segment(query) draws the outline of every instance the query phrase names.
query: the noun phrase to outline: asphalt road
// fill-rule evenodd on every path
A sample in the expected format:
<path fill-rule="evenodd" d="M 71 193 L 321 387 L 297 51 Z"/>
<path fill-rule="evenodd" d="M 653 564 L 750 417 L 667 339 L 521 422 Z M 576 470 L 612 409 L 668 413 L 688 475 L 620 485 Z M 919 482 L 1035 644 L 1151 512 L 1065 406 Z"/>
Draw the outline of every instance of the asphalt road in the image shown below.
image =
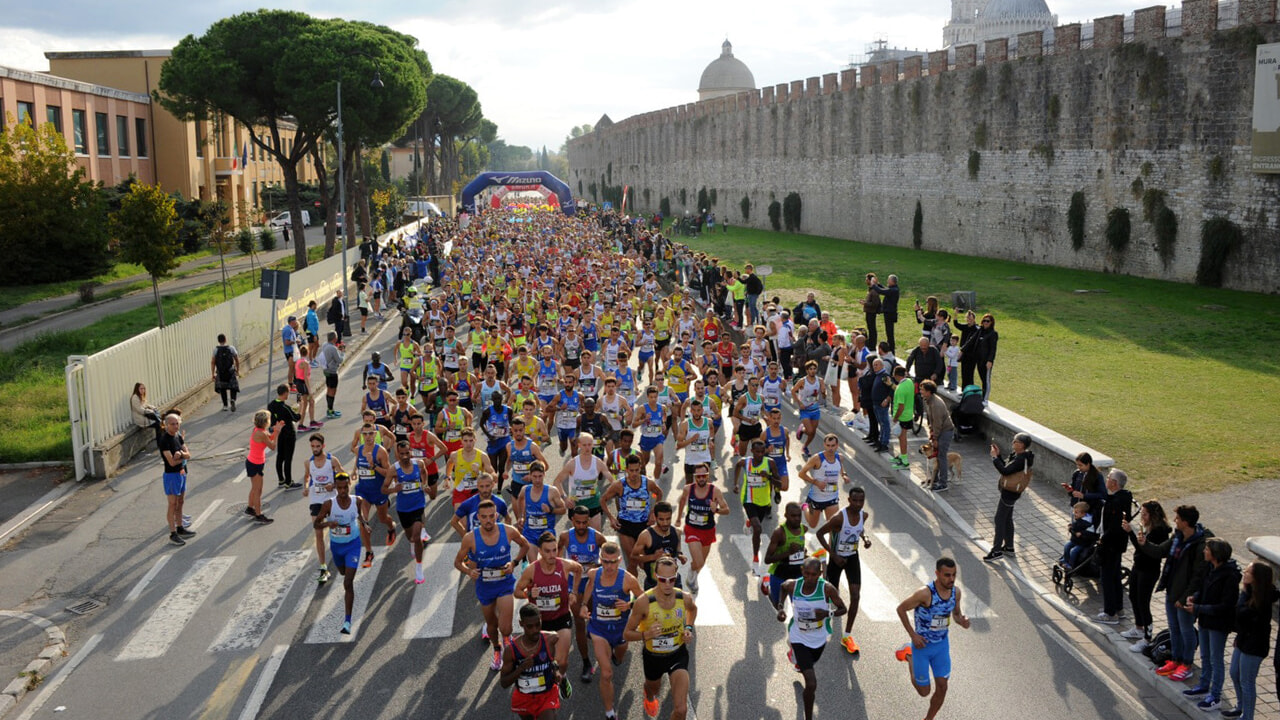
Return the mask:
<path fill-rule="evenodd" d="M 456 540 L 445 526 L 450 507 L 443 497 L 429 505 L 427 524 L 442 570 L 417 587 L 404 540 L 383 551 L 373 569 L 358 571 L 357 629 L 349 642 L 341 642 L 332 608 L 341 602 L 341 583 L 316 587 L 313 541 L 304 497 L 275 490 L 268 461 L 267 512 L 278 519 L 272 526 L 256 527 L 241 513 L 249 487 L 241 478 L 251 399 L 262 397 L 262 370 L 243 381 L 246 401 L 235 416 L 204 407 L 186 423 L 194 453 L 187 505 L 199 535 L 183 549 L 167 545 L 157 459 L 146 456 L 111 481 L 86 489 L 35 525 L 0 555 L 0 607 L 30 611 L 59 623 L 68 631 L 71 657 L 16 709 L 17 717 L 96 718 L 510 717 L 510 694 L 499 687 L 479 637 L 480 613 L 471 587 L 450 568 Z M 1095 665 L 1090 645 L 1075 646 L 1065 621 L 1056 611 L 981 563 L 977 548 L 925 510 L 900 499 L 892 487 L 864 472 L 859 449 L 844 448 L 851 480 L 867 487 L 874 546 L 863 553 L 863 605 L 853 633 L 864 650 L 856 662 L 833 641 L 819 663 L 818 718 L 920 718 L 928 705 L 908 684 L 905 667 L 891 653 L 908 639 L 893 611 L 898 601 L 932 577 L 933 560 L 942 553 L 957 557 L 964 609 L 974 619 L 971 631 L 952 628 L 953 680 L 942 718 L 1070 720 L 1175 717 L 1177 710 L 1139 690 L 1121 673 Z M 701 579 L 699 624 L 693 646 L 691 718 L 800 718 L 800 677 L 787 665 L 785 633 L 750 572 L 740 507 L 732 501 L 733 513 L 720 521 L 720 540 Z M 356 426 L 358 362 L 348 362 L 338 397 L 347 417 L 327 423 L 325 433 L 341 458 Z M 640 659 L 634 649 L 616 677 L 619 717 L 643 718 Z M 576 693 L 562 704 L 561 717 L 602 717 L 597 687 L 579 682 L 576 649 L 570 661 Z M 87 597 L 104 605 L 80 618 L 62 608 Z M 391 346 L 393 334 L 386 331 L 371 347 Z M 661 718 L 671 713 L 665 694 Z M 551 447 L 553 471 L 561 464 Z"/>

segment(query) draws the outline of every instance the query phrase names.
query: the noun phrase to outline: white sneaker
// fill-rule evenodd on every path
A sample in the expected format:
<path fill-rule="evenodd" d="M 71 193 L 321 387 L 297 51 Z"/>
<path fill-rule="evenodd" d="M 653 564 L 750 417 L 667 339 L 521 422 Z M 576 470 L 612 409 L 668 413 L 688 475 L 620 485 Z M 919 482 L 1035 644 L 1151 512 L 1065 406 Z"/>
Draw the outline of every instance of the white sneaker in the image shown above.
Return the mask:
<path fill-rule="evenodd" d="M 1109 625 L 1115 625 L 1119 623 L 1118 616 L 1110 615 L 1104 612 L 1099 612 L 1095 618 L 1098 623 Z"/>
<path fill-rule="evenodd" d="M 1131 652 L 1140 653 L 1149 647 L 1149 641 L 1144 638 L 1142 638 L 1128 647 Z"/>
<path fill-rule="evenodd" d="M 1140 640 L 1145 638 L 1145 634 L 1143 630 L 1136 627 L 1120 633 L 1121 637 L 1131 640 Z"/>

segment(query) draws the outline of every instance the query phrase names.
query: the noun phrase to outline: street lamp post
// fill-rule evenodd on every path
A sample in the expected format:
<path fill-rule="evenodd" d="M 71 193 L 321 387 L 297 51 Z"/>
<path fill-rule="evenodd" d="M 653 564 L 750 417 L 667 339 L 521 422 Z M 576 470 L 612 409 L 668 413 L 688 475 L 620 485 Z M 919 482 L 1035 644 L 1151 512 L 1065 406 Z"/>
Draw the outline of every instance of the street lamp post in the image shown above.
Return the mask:
<path fill-rule="evenodd" d="M 343 225 L 341 231 L 342 239 L 342 273 L 341 286 L 344 291 L 344 300 L 348 309 L 347 318 L 352 300 L 348 285 L 349 279 L 347 248 L 348 242 L 346 229 L 348 221 L 346 210 L 346 190 L 344 178 L 345 151 L 344 144 L 342 112 L 342 74 L 343 66 L 340 62 L 336 87 L 337 119 L 337 175 L 339 210 Z M 374 78 L 370 86 L 378 90 L 384 86 L 380 76 L 380 71 L 375 70 Z M 344 319 L 339 340 L 341 342 L 350 329 L 348 320 Z M 367 55 L 358 50 L 347 55 Z"/>

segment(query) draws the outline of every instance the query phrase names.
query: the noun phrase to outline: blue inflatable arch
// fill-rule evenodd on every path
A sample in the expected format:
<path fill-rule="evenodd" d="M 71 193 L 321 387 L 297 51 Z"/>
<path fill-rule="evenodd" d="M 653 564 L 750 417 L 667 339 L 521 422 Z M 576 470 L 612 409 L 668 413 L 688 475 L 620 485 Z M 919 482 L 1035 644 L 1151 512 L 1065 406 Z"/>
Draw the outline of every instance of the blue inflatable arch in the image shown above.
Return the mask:
<path fill-rule="evenodd" d="M 475 196 L 486 188 L 493 186 L 541 186 L 553 192 L 558 199 L 561 210 L 567 215 L 575 215 L 576 205 L 568 185 L 551 173 L 543 171 L 514 171 L 510 172 L 483 172 L 465 186 L 461 194 L 462 206 L 464 211 L 472 214 L 476 213 Z"/>

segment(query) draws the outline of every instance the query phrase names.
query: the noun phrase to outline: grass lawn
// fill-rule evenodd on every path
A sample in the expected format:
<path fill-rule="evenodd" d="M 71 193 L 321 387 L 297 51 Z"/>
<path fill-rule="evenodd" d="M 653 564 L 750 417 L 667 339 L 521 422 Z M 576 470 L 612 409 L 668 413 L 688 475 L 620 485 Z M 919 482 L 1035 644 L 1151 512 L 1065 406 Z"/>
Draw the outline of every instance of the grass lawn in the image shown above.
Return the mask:
<path fill-rule="evenodd" d="M 7 310 L 31 302 L 76 293 L 81 285 L 86 282 L 108 283 L 141 274 L 146 272 L 142 266 L 129 263 L 117 263 L 106 271 L 90 279 L 70 280 L 43 284 L 6 287 L 0 295 L 0 311 Z M 179 264 L 211 255 L 213 251 L 208 248 L 195 253 L 181 256 L 177 259 Z"/>
<path fill-rule="evenodd" d="M 69 459 L 72 453 L 65 385 L 66 356 L 73 354 L 92 354 L 155 327 L 157 318 L 154 303 L 141 308 L 111 316 L 82 329 L 43 336 L 22 345 L 10 352 L 0 352 L 0 407 L 6 408 L 6 422 L 0 430 L 0 463 Z M 173 322 L 223 302 L 222 283 L 214 282 L 204 287 L 162 298 L 166 321 Z M 243 272 L 229 278 L 230 295 L 242 294 L 256 287 L 256 273 Z M 292 256 L 275 265 L 282 269 L 291 269 L 294 261 Z M 308 250 L 317 261 L 324 251 L 322 247 Z"/>
<path fill-rule="evenodd" d="M 1280 296 L 1203 288 L 1190 285 L 819 237 L 731 227 L 729 234 L 703 235 L 686 243 L 738 269 L 746 262 L 773 266 L 774 274 L 766 279 L 766 297 L 778 295 L 789 308 L 811 290 L 843 329 L 864 324 L 859 301 L 865 294 L 864 273 L 898 274 L 903 293 L 896 334 L 899 357 L 904 357 L 919 336 L 912 309 L 915 300 L 934 294 L 949 309 L 952 290 L 975 290 L 980 310 L 994 314 L 1001 341 L 993 373 L 992 400 L 1113 457 L 1134 479 L 1135 496 L 1179 496 L 1280 475 L 1280 438 L 1264 430 L 1274 422 L 1280 387 Z M 1077 289 L 1105 290 L 1101 293 L 1076 294 Z"/>

